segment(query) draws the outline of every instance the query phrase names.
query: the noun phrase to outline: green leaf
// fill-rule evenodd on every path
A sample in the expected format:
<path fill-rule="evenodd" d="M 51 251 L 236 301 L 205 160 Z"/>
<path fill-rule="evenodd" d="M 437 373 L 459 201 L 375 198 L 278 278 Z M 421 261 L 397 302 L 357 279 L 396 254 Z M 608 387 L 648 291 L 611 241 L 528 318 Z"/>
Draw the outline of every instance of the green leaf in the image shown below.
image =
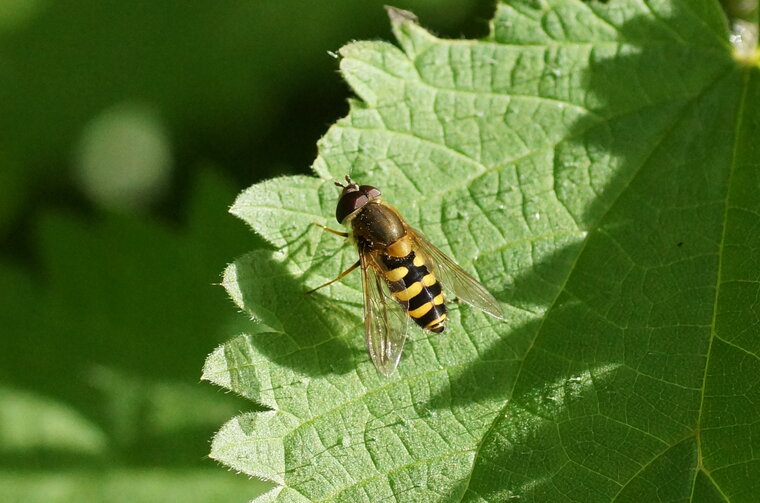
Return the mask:
<path fill-rule="evenodd" d="M 239 307 L 267 327 L 261 333 L 240 335 L 211 353 L 203 377 L 273 409 L 235 417 L 216 434 L 210 455 L 233 468 L 280 484 L 261 501 L 594 501 L 752 501 L 760 487 L 760 337 L 760 197 L 760 149 L 760 81 L 756 60 L 734 58 L 724 18 L 717 1 L 525 1 L 499 5 L 487 40 L 442 40 L 421 29 L 408 12 L 389 10 L 400 48 L 384 42 L 355 42 L 341 49 L 341 72 L 358 96 L 346 117 L 334 125 L 320 142 L 314 177 L 288 177 L 257 184 L 241 194 L 231 210 L 278 250 L 250 252 L 227 268 L 223 283 Z M 451 322 L 442 336 L 413 331 L 396 375 L 386 378 L 376 372 L 363 347 L 359 279 L 356 274 L 309 297 L 301 292 L 328 280 L 356 260 L 356 250 L 310 223 L 331 223 L 338 191 L 331 183 L 348 173 L 359 182 L 375 184 L 409 221 L 477 277 L 503 304 L 509 321 L 499 322 L 465 306 L 452 305 Z"/>

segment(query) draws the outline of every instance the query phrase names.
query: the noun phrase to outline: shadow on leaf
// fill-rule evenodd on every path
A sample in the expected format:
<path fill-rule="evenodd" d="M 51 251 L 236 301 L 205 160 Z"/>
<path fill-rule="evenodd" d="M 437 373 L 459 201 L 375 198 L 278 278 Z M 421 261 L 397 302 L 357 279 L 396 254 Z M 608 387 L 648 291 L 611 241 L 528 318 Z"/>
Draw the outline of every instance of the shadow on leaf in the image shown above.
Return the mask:
<path fill-rule="evenodd" d="M 358 346 L 348 344 L 344 335 L 357 333 L 359 319 L 344 306 L 319 294 L 305 295 L 305 285 L 290 272 L 267 251 L 255 251 L 237 260 L 225 271 L 224 284 L 237 304 L 257 320 L 274 329 L 276 333 L 252 335 L 248 340 L 268 360 L 268 364 L 285 367 L 310 377 L 332 374 L 343 374 L 354 369 Z"/>

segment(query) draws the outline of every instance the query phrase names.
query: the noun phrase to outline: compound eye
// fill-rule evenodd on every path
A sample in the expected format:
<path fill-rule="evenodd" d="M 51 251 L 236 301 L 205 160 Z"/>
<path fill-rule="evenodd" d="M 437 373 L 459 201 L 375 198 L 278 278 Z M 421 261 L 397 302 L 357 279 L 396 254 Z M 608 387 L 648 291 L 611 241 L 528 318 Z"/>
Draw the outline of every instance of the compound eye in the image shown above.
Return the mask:
<path fill-rule="evenodd" d="M 365 185 L 359 187 L 360 191 L 367 195 L 368 199 L 376 198 L 381 196 L 381 194 L 380 190 L 373 186 Z"/>
<path fill-rule="evenodd" d="M 344 193 L 338 202 L 336 210 L 336 218 L 339 223 L 341 223 L 352 213 L 368 203 L 368 197 L 361 191 L 355 191 L 353 192 Z"/>

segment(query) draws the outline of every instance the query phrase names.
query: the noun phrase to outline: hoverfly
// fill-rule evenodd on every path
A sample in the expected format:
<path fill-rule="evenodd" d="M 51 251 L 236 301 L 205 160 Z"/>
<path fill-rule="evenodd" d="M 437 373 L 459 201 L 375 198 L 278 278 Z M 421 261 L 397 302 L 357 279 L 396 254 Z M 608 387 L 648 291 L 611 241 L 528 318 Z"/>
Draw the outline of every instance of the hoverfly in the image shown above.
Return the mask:
<path fill-rule="evenodd" d="M 369 354 L 378 371 L 387 376 L 395 371 L 405 342 L 410 318 L 421 328 L 436 333 L 444 332 L 447 316 L 445 292 L 498 319 L 503 319 L 503 312 L 498 302 L 483 286 L 419 233 L 409 226 L 397 210 L 383 201 L 380 190 L 373 186 L 356 184 L 346 175 L 347 185 L 335 183 L 342 191 L 336 210 L 336 221 L 350 228 L 350 233 L 337 231 L 314 222 L 327 231 L 354 240 L 359 253 L 359 260 L 332 280 L 308 292 L 310 293 L 341 279 L 358 267 L 362 273 L 365 338 Z"/>

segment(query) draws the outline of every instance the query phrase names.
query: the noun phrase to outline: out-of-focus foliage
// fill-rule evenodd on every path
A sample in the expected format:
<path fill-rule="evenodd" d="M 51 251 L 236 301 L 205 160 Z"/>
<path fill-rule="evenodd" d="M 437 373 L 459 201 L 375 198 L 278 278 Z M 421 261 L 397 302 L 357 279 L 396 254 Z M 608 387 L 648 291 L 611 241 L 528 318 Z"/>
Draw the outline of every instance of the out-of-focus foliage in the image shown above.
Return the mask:
<path fill-rule="evenodd" d="M 0 501 L 244 501 L 267 486 L 224 472 L 207 458 L 209 437 L 220 422 L 251 405 L 199 384 L 199 366 L 208 351 L 232 333 L 249 330 L 246 318 L 232 311 L 221 289 L 214 286 L 225 263 L 245 250 L 264 246 L 225 211 L 240 188 L 272 174 L 305 172 L 316 155 L 315 142 L 333 121 L 346 113 L 348 90 L 336 74 L 337 62 L 329 55 L 350 40 L 390 36 L 382 1 L 337 0 L 333 2 L 221 0 L 217 2 L 83 0 L 75 3 L 44 0 L 0 0 Z M 422 14 L 433 28 L 453 37 L 484 34 L 494 6 L 486 0 L 411 0 L 404 6 Z"/>
<path fill-rule="evenodd" d="M 249 182 L 253 170 L 256 178 L 282 171 L 304 171 L 315 155 L 314 140 L 323 133 L 328 123 L 345 113 L 345 89 L 334 75 L 336 65 L 327 55 L 352 38 L 386 35 L 381 1 L 336 0 L 329 2 L 290 0 L 271 2 L 224 0 L 219 2 L 145 1 L 89 0 L 78 2 L 25 2 L 2 0 L 0 8 L 0 185 L 13 190 L 0 198 L 0 231 L 7 228 L 9 215 L 29 207 L 40 189 L 53 190 L 70 184 L 67 158 L 88 124 L 102 112 L 123 102 L 144 104 L 166 125 L 176 149 L 180 177 L 187 172 L 189 159 L 209 156 L 235 172 L 240 183 Z M 418 0 L 409 2 L 418 12 L 425 13 L 443 29 L 460 30 L 456 25 L 463 19 L 488 19 L 491 2 Z M 480 22 L 479 30 L 484 31 L 485 21 Z"/>
<path fill-rule="evenodd" d="M 256 490 L 255 485 L 214 474 L 201 458 L 214 425 L 242 407 L 236 400 L 197 385 L 197 366 L 209 346 L 222 339 L 221 327 L 237 330 L 226 301 L 213 283 L 217 278 L 216 267 L 224 263 L 223 250 L 240 249 L 245 233 L 225 216 L 226 201 L 232 196 L 231 186 L 207 172 L 194 187 L 186 225 L 179 231 L 148 220 L 115 214 L 103 214 L 86 221 L 69 213 L 47 211 L 34 224 L 34 245 L 42 265 L 36 275 L 3 263 L 0 268 L 4 283 L 0 293 L 0 323 L 4 332 L 0 345 L 0 463 L 11 472 L 0 478 L 0 494 L 19 495 L 18 487 L 25 487 L 44 501 L 110 500 L 117 487 L 129 488 L 130 476 L 160 490 L 185 485 L 184 479 L 196 478 L 190 501 L 208 501 L 214 494 L 240 500 Z M 138 501 L 155 501 L 156 495 L 142 489 L 128 493 Z M 84 471 L 102 464 L 110 468 L 102 476 Z M 148 467 L 162 468 L 161 474 L 130 472 Z"/>

